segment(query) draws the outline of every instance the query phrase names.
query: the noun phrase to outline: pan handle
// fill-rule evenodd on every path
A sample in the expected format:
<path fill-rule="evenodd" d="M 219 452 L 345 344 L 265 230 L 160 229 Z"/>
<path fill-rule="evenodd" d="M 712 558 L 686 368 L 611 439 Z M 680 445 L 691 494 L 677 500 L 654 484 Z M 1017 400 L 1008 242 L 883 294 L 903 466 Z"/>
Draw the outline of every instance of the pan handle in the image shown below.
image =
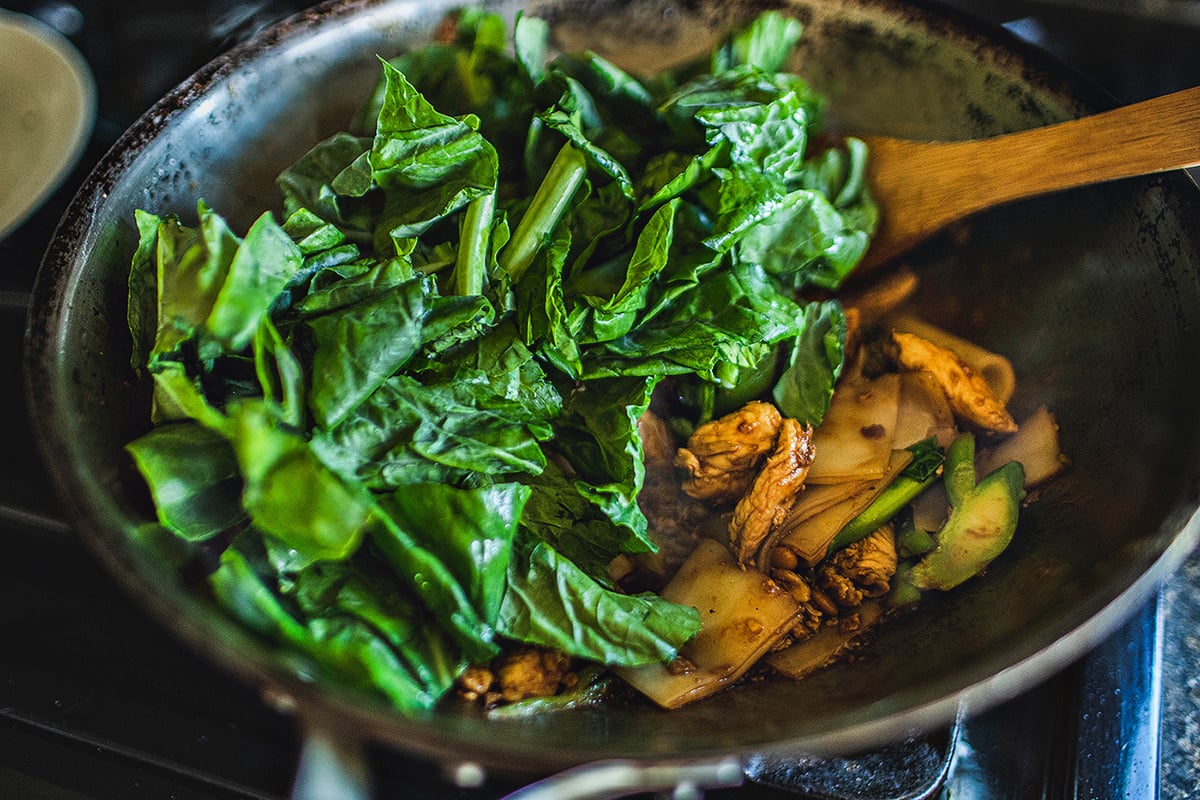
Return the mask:
<path fill-rule="evenodd" d="M 369 767 L 363 740 L 358 736 L 320 720 L 304 719 L 301 752 L 289 800 L 371 800 L 372 792 Z"/>
<path fill-rule="evenodd" d="M 644 793 L 668 793 L 675 798 L 699 798 L 705 790 L 741 786 L 745 776 L 743 765 L 737 758 L 727 757 L 716 760 L 679 762 L 644 762 L 624 760 L 599 761 L 566 770 L 517 790 L 507 796 L 504 800 L 603 800 Z"/>
<path fill-rule="evenodd" d="M 525 786 L 507 795 L 503 800 L 604 800 L 646 793 L 668 793 L 679 800 L 702 797 L 705 790 L 740 786 L 745 780 L 744 766 L 737 758 L 728 757 L 715 760 L 672 762 L 647 762 L 627 760 L 610 760 L 594 762 L 560 772 Z M 373 793 L 364 743 L 359 737 L 319 721 L 310 719 L 305 722 L 302 747 L 290 800 L 371 800 Z"/>

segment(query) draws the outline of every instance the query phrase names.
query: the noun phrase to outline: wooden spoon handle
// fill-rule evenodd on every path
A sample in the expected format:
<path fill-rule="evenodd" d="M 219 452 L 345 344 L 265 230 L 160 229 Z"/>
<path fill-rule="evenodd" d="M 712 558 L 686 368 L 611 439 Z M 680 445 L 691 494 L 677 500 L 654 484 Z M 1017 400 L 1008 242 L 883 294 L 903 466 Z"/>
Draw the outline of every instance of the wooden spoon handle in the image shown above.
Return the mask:
<path fill-rule="evenodd" d="M 988 207 L 1057 190 L 1116 179 L 1200 165 L 1200 86 L 1090 116 L 1044 127 L 984 139 L 950 142 L 914 142 L 864 136 L 872 150 L 868 175 L 884 216 L 881 246 L 871 259 L 876 263 L 903 250 L 952 221 Z"/>
<path fill-rule="evenodd" d="M 1050 126 L 997 137 L 989 141 L 982 152 L 992 159 L 984 164 L 975 161 L 976 172 L 995 173 L 997 180 L 987 180 L 990 197 L 978 202 L 980 207 L 1050 191 L 1122 178 L 1200 165 L 1200 86 L 1098 114 Z"/>

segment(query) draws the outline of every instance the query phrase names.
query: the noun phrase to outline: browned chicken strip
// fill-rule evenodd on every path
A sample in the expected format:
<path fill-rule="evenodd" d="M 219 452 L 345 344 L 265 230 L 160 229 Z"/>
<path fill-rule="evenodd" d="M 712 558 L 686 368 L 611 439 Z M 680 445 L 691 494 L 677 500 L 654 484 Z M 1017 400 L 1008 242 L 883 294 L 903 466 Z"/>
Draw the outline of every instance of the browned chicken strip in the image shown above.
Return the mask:
<path fill-rule="evenodd" d="M 617 569 L 628 569 L 618 577 L 609 574 L 625 588 L 633 591 L 656 590 L 666 583 L 691 552 L 713 516 L 707 505 L 684 494 L 673 462 L 680 445 L 664 418 L 647 409 L 638 420 L 638 430 L 645 455 L 644 481 L 637 500 L 649 523 L 648 534 L 656 546 L 655 552 L 623 557 Z"/>
<path fill-rule="evenodd" d="M 675 440 L 665 420 L 654 412 L 647 410 L 639 417 L 637 425 L 639 437 L 642 443 L 646 462 L 653 464 L 665 463 L 669 465 L 673 460 L 678 448 Z"/>
<path fill-rule="evenodd" d="M 538 648 L 523 648 L 500 656 L 493 666 L 500 695 L 505 702 L 514 702 L 533 697 L 551 696 L 557 693 L 562 685 L 570 678 L 571 659 L 564 654 L 553 650 Z"/>
<path fill-rule="evenodd" d="M 551 649 L 522 646 L 502 653 L 494 659 L 490 665 L 474 665 L 465 670 L 457 682 L 458 695 L 471 702 L 478 701 L 489 707 L 516 702 L 530 698 L 552 696 L 575 683 L 578 677 L 572 670 L 573 660 L 565 654 Z"/>
<path fill-rule="evenodd" d="M 888 592 L 892 578 L 897 568 L 898 559 L 893 525 L 889 523 L 881 527 L 866 537 L 835 553 L 828 563 L 831 570 L 844 577 L 860 590 L 863 596 L 874 598 L 882 596 Z"/>
<path fill-rule="evenodd" d="M 782 420 L 776 446 L 753 481 L 749 490 L 736 505 L 729 526 L 731 543 L 739 562 L 743 564 L 752 561 L 758 549 L 773 528 L 784 519 L 802 488 L 814 455 L 811 426 L 804 426 L 794 419 L 788 418 Z"/>
<path fill-rule="evenodd" d="M 714 503 L 733 502 L 745 495 L 763 458 L 772 451 L 783 418 L 773 404 L 758 401 L 749 403 L 737 411 L 699 426 L 689 439 L 686 447 L 676 452 L 675 465 L 686 470 L 689 476 L 683 485 L 684 492 L 694 498 Z"/>
<path fill-rule="evenodd" d="M 926 370 L 934 376 L 945 393 L 956 416 L 974 427 L 998 433 L 1014 433 L 1017 429 L 1017 425 L 1002 403 L 996 398 L 985 380 L 976 374 L 951 351 L 938 346 L 921 337 L 909 333 L 893 332 L 894 358 L 902 369 L 913 371 Z"/>

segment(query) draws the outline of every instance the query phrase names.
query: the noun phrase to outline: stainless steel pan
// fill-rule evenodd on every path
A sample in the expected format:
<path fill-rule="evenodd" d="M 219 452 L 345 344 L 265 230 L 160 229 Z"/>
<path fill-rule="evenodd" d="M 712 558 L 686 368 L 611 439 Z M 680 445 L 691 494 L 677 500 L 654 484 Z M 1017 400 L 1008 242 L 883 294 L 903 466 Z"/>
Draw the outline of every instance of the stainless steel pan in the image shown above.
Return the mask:
<path fill-rule="evenodd" d="M 1071 466 L 1025 514 L 1014 543 L 983 579 L 928 602 L 919 613 L 889 624 L 856 662 L 837 666 L 800 683 L 762 680 L 669 714 L 638 703 L 502 722 L 455 710 L 412 721 L 345 687 L 306 680 L 283 654 L 234 625 L 182 579 L 166 554 L 137 544 L 147 506 L 121 446 L 146 427 L 148 391 L 130 371 L 124 277 L 136 240 L 134 208 L 191 215 L 200 196 L 244 229 L 261 209 L 279 206 L 273 176 L 320 138 L 344 127 L 378 76 L 377 58 L 423 43 L 448 3 L 425 0 L 360 0 L 319 5 L 215 61 L 163 99 L 130 129 L 96 168 L 66 213 L 38 277 L 28 339 L 28 404 L 53 478 L 79 529 L 114 576 L 170 628 L 216 662 L 295 707 L 333 742 L 373 740 L 444 761 L 539 773 L 614 756 L 648 760 L 736 757 L 759 751 L 847 752 L 945 724 L 963 704 L 970 711 L 1004 700 L 1084 653 L 1113 630 L 1188 553 L 1200 533 L 1200 415 L 1194 389 L 1200 360 L 1200 194 L 1185 174 L 1175 174 L 1084 189 L 997 210 L 972 220 L 913 254 L 909 261 L 922 277 L 921 313 L 1013 357 L 1019 378 L 1018 415 L 1044 402 L 1058 415 Z M 1037 126 L 1103 108 L 1112 101 L 1014 39 L 935 7 L 870 0 L 783 0 L 776 4 L 806 23 L 799 68 L 830 101 L 830 126 L 847 131 L 958 138 Z M 763 8 L 760 3 L 708 0 L 531 3 L 554 21 L 557 38 L 567 47 L 588 46 L 634 69 L 660 65 L 703 52 L 726 28 Z M 518 4 L 495 5 L 511 15 Z"/>

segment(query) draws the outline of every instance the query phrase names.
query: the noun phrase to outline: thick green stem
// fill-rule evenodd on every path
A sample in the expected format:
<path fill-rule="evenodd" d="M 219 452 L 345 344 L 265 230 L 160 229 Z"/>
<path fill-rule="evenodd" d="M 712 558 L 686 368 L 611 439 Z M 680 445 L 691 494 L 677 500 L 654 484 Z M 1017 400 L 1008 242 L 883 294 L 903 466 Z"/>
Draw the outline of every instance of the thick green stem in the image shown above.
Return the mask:
<path fill-rule="evenodd" d="M 896 516 L 903 508 L 937 480 L 941 475 L 944 462 L 943 454 L 931 438 L 908 448 L 914 455 L 913 460 L 875 499 L 870 505 L 841 529 L 827 549 L 828 555 L 869 535 Z"/>
<path fill-rule="evenodd" d="M 937 480 L 939 476 L 933 475 L 923 479 L 917 479 L 901 474 L 861 513 L 842 528 L 831 543 L 827 552 L 832 553 L 869 535 L 895 517 L 903 508 Z"/>
<path fill-rule="evenodd" d="M 945 483 L 950 503 L 954 507 L 959 506 L 964 498 L 972 492 L 976 485 L 975 440 L 973 435 L 964 434 L 957 437 L 947 449 L 945 467 Z"/>
<path fill-rule="evenodd" d="M 896 542 L 898 554 L 901 558 L 906 558 L 923 555 L 934 549 L 936 542 L 930 533 L 916 527 L 910 517 L 906 524 L 902 525 L 896 532 Z"/>
<path fill-rule="evenodd" d="M 458 295 L 477 295 L 482 294 L 487 267 L 487 256 L 495 208 L 496 193 L 492 192 L 472 200 L 464 213 L 454 276 L 454 292 Z"/>
<path fill-rule="evenodd" d="M 507 246 L 501 253 L 500 264 L 509 274 L 514 282 L 520 278 L 532 263 L 545 238 L 550 235 L 564 214 L 587 173 L 587 163 L 583 153 L 570 143 L 566 143 L 560 150 L 535 194 Z"/>

